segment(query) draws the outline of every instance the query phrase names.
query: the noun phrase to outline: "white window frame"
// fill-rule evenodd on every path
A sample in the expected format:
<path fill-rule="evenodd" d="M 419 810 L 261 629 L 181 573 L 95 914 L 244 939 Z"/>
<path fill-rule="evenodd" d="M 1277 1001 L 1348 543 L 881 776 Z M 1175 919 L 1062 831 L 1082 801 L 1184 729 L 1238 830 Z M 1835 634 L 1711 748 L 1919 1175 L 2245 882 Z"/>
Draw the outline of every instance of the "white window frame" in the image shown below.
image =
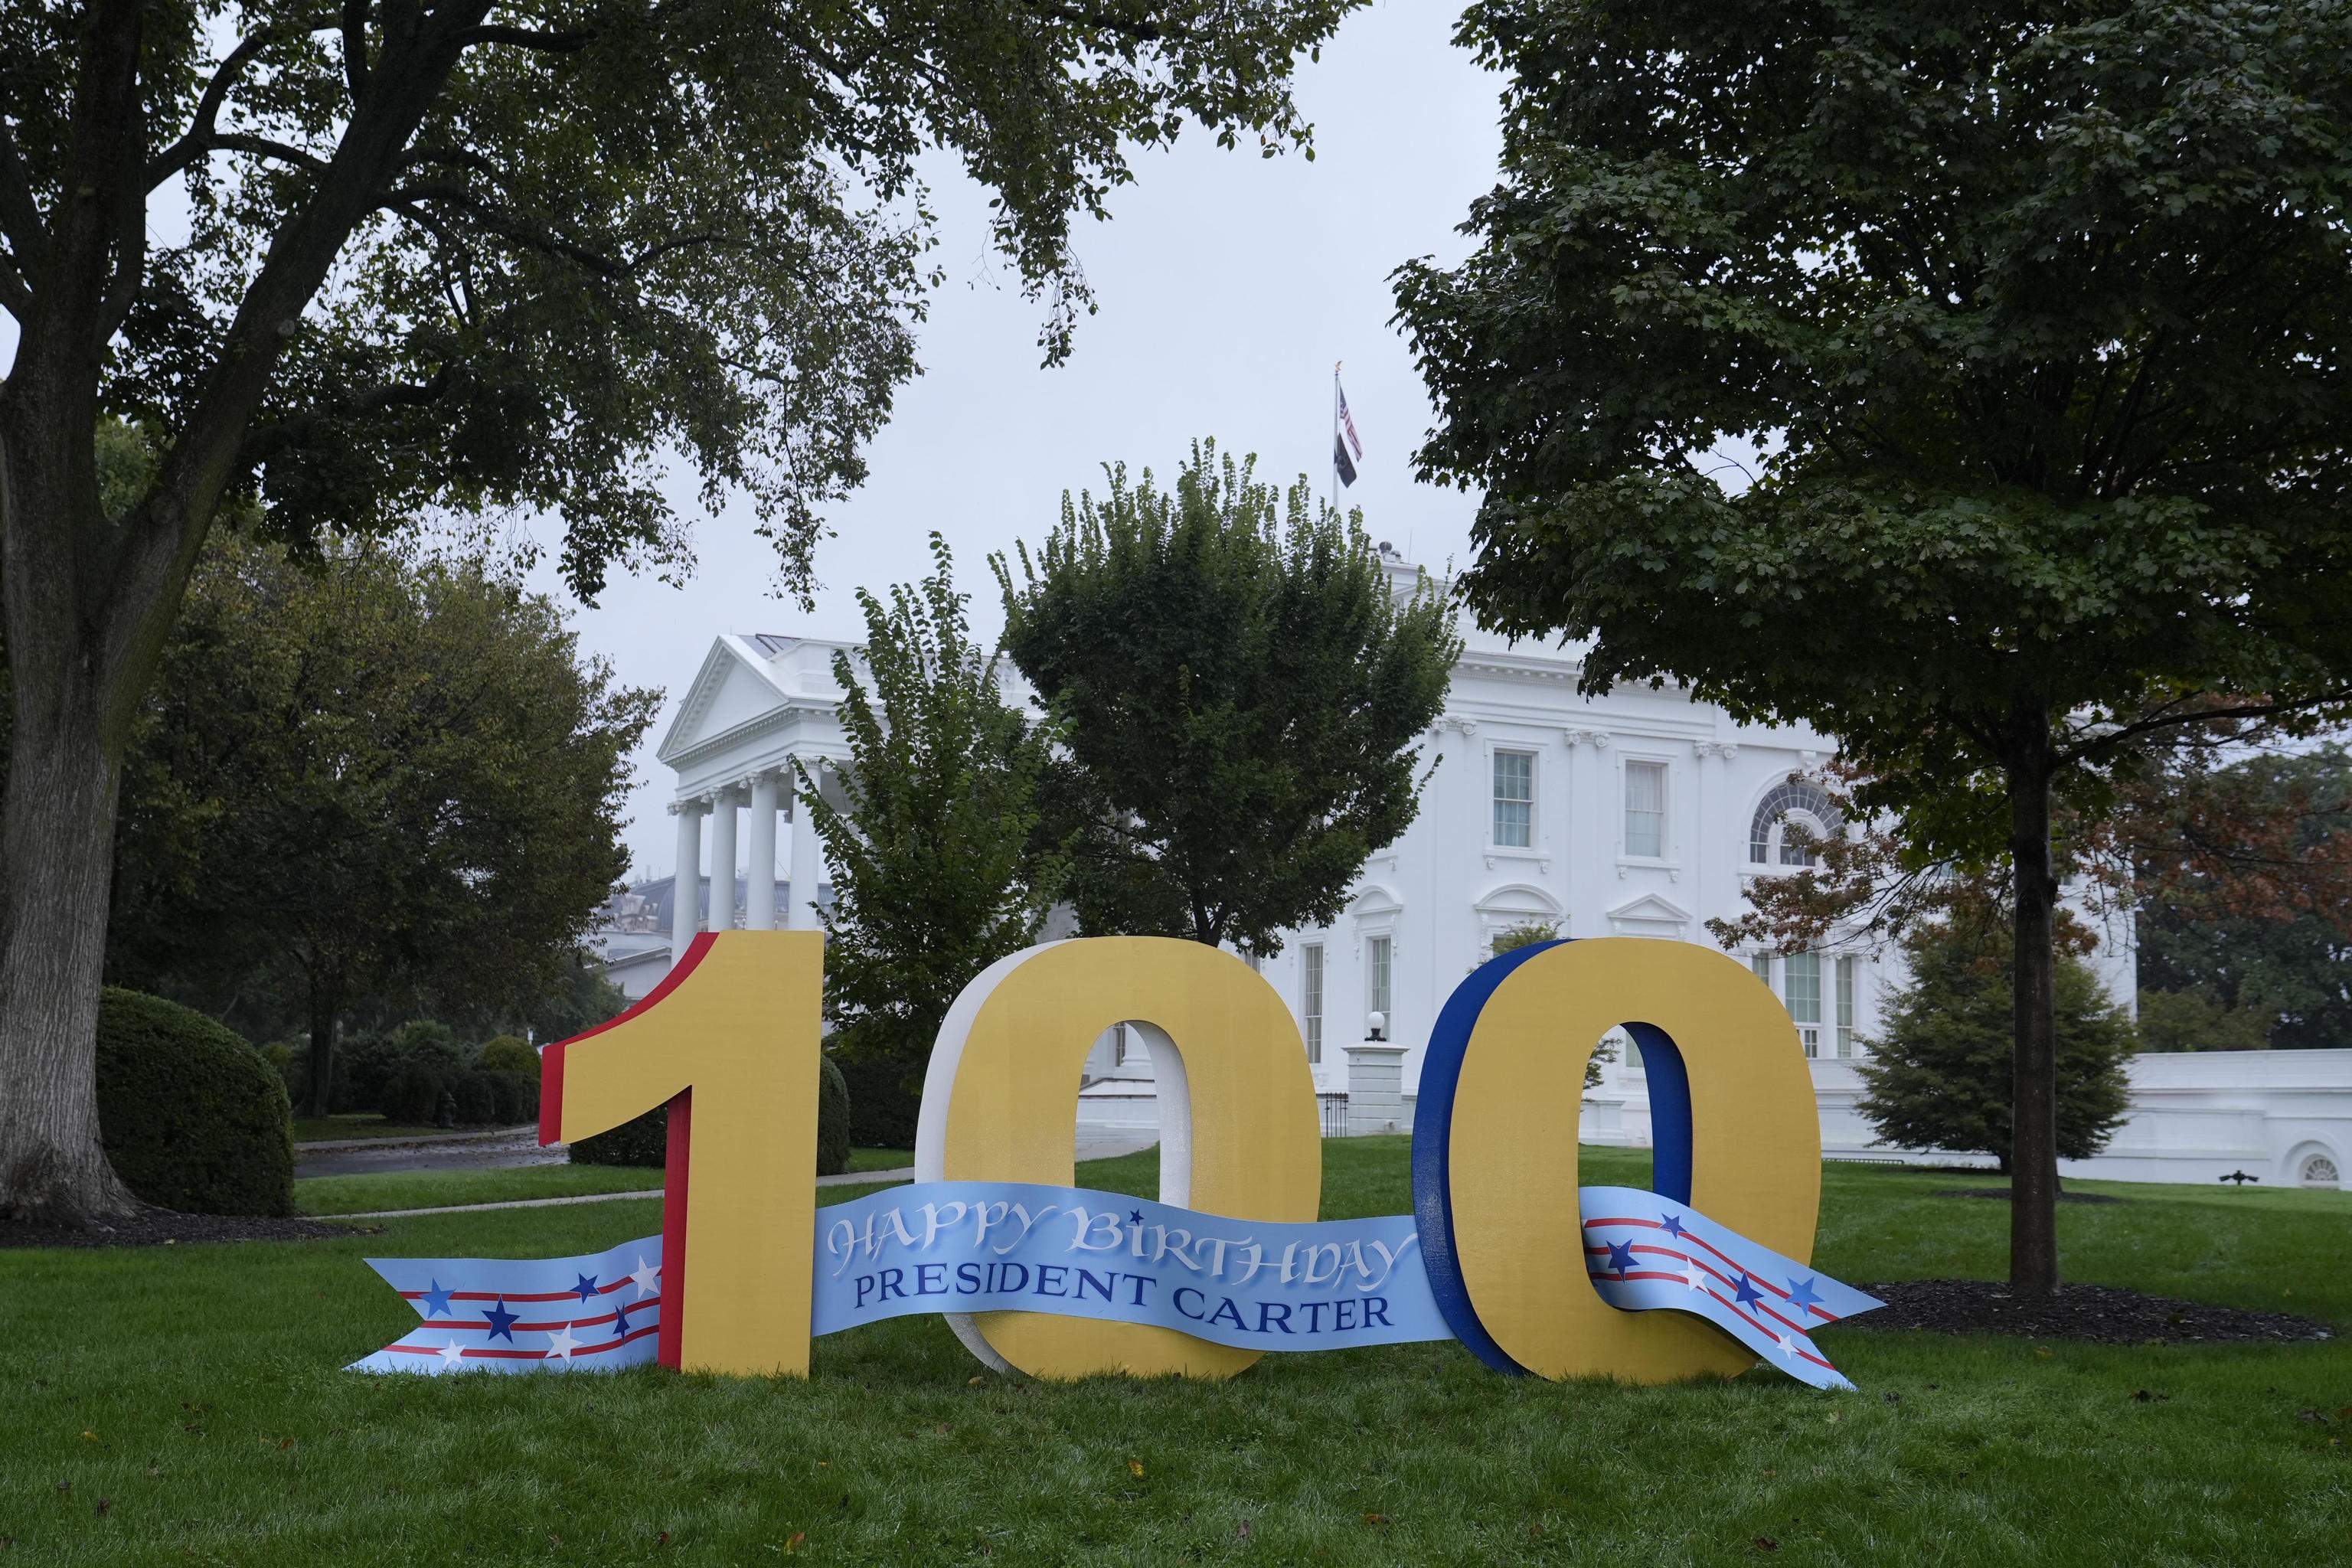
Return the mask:
<path fill-rule="evenodd" d="M 1676 838 L 1675 829 L 1675 779 L 1673 758 L 1665 754 L 1635 751 L 1618 753 L 1619 801 L 1617 817 L 1617 842 L 1621 865 L 1675 868 Z M 1661 771 L 1661 804 L 1659 829 L 1659 853 L 1654 857 L 1633 851 L 1629 830 L 1631 808 L 1630 771 L 1636 764 L 1657 766 Z"/>
<path fill-rule="evenodd" d="M 1835 964 L 1834 1002 L 1836 1056 L 1842 1059 L 1850 1059 L 1858 1053 L 1856 1047 L 1860 959 L 1852 955 L 1830 961 Z"/>
<path fill-rule="evenodd" d="M 1823 998 L 1822 973 L 1825 957 L 1816 952 L 1784 955 L 1780 965 L 1782 976 L 1781 998 L 1801 1039 L 1807 1058 L 1819 1058 L 1822 1026 Z M 1809 965 L 1811 978 L 1811 1017 L 1801 1017 L 1798 1013 L 1795 978 L 1801 965 Z"/>
<path fill-rule="evenodd" d="M 1328 965 L 1325 943 L 1318 942 L 1301 945 L 1301 1020 L 1307 1061 L 1311 1064 L 1321 1063 L 1323 1029 L 1328 994 Z"/>
<path fill-rule="evenodd" d="M 1392 1042 L 1396 1037 L 1396 1019 L 1393 1006 L 1396 950 L 1393 929 L 1366 932 L 1364 942 L 1365 1010 L 1368 1018 L 1371 1012 L 1380 1012 L 1383 1018 L 1383 1038 Z M 1382 995 L 1383 979 L 1387 994 Z"/>
<path fill-rule="evenodd" d="M 1540 754 L 1533 746 L 1496 743 L 1487 748 L 1488 847 L 1507 853 L 1533 853 L 1538 846 L 1541 828 L 1538 807 L 1541 779 Z M 1498 834 L 1500 810 L 1505 802 L 1500 793 L 1500 763 L 1505 756 L 1525 759 L 1528 768 L 1528 794 L 1524 803 L 1527 814 L 1526 843 L 1507 844 Z"/>

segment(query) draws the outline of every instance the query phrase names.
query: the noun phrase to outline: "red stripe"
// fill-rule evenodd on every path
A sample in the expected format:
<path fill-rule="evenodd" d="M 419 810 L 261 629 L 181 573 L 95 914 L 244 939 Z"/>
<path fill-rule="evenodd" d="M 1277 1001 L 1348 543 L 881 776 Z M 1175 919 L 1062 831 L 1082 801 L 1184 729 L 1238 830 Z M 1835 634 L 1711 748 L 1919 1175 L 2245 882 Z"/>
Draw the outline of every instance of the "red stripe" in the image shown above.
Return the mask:
<path fill-rule="evenodd" d="M 542 1081 L 540 1143 L 544 1146 L 562 1141 L 562 1100 L 565 1047 L 587 1039 L 637 1018 L 667 997 L 687 978 L 709 951 L 717 932 L 705 931 L 696 934 L 684 955 L 645 997 L 615 1017 L 545 1048 L 541 1055 Z"/>
<path fill-rule="evenodd" d="M 657 1363 L 676 1370 L 680 1369 L 688 1239 L 688 1230 L 692 1091 L 691 1086 L 669 1100 L 663 1228 L 664 1258 L 662 1289 L 675 1302 L 675 1310 L 663 1313 L 656 1355 Z"/>

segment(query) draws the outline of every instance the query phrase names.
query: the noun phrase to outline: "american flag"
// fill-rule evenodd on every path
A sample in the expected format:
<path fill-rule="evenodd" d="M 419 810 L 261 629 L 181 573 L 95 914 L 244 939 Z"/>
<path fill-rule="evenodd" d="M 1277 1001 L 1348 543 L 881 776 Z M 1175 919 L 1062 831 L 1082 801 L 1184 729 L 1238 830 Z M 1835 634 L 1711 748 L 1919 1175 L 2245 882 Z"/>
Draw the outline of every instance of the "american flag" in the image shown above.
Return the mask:
<path fill-rule="evenodd" d="M 1643 1190 L 1585 1186 L 1580 1192 L 1588 1272 L 1601 1296 L 1612 1306 L 1633 1310 L 1671 1309 L 1703 1316 L 1788 1374 L 1818 1387 L 1853 1388 L 1812 1342 L 1811 1331 L 1885 1304 L 1877 1300 L 1760 1246 L 1685 1205 Z"/>
<path fill-rule="evenodd" d="M 1344 389 L 1338 391 L 1337 408 L 1339 424 L 1355 458 L 1360 460 L 1363 456 L 1363 449 L 1344 395 Z"/>
<path fill-rule="evenodd" d="M 530 1260 L 461 1258 L 371 1258 L 366 1261 L 418 1312 L 420 1326 L 394 1342 L 349 1366 L 353 1371 L 420 1373 L 610 1370 L 656 1360 L 661 1308 L 662 1237 L 656 1235 L 593 1256 Z"/>

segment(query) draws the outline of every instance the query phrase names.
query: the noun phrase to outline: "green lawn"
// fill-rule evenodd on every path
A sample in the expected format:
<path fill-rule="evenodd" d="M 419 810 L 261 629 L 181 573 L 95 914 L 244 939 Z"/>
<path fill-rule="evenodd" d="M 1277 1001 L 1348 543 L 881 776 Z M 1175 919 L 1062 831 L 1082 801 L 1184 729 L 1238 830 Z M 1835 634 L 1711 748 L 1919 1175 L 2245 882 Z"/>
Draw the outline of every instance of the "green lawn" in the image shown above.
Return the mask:
<path fill-rule="evenodd" d="M 0 1526 L 26 1562 L 89 1563 L 757 1563 L 785 1555 L 838 1563 L 2335 1563 L 2352 1532 L 2352 1344 L 2135 1350 L 1832 1330 L 1822 1340 L 1863 1392 L 1827 1395 L 1762 1373 L 1728 1383 L 1643 1389 L 1501 1378 L 1449 1343 L 1268 1359 L 1229 1384 L 1018 1384 L 982 1374 L 938 1319 L 906 1320 L 819 1341 L 808 1382 L 679 1378 L 648 1368 L 614 1377 L 368 1378 L 337 1371 L 415 1321 L 358 1260 L 370 1253 L 554 1255 L 607 1247 L 657 1227 L 657 1205 L 628 1202 L 390 1222 L 382 1236 L 347 1240 L 90 1253 L 1 1252 Z M 2070 1274 L 2196 1299 L 2303 1311 L 2352 1331 L 2352 1194 L 2117 1186 L 2129 1204 L 2061 1211 Z M 1847 1280 L 1999 1271 L 2005 1255 L 2003 1205 L 1930 1195 L 1986 1178 L 1837 1165 L 1828 1172 L 1818 1263 Z M 1403 1211 L 1409 1192 L 1402 1139 L 1327 1144 L 1327 1216 Z M 1150 1192 L 1156 1162 L 1150 1153 L 1083 1168 L 1087 1184 Z M 1586 1180 L 1640 1184 L 1644 1159 L 1587 1150 Z"/>
<path fill-rule="evenodd" d="M 296 1204 L 302 1213 L 328 1216 L 369 1212 L 653 1189 L 663 1186 L 665 1172 L 647 1168 L 558 1163 L 506 1168 L 339 1175 L 297 1179 Z"/>
<path fill-rule="evenodd" d="M 887 1171 L 911 1167 L 914 1162 L 914 1153 L 910 1149 L 854 1148 L 851 1152 L 847 1170 L 851 1172 Z"/>

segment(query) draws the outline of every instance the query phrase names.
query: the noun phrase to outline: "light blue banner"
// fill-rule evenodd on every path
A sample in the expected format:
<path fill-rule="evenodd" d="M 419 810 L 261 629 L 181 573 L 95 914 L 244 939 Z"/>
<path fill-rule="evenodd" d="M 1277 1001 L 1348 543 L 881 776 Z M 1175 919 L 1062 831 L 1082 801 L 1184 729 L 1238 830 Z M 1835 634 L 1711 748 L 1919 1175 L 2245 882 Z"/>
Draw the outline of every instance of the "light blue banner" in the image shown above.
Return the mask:
<path fill-rule="evenodd" d="M 1703 1317 L 1757 1352 L 1767 1363 L 1816 1387 L 1853 1388 L 1814 1344 L 1810 1335 L 1819 1328 L 1884 1305 L 1879 1300 L 1783 1257 L 1681 1205 L 1642 1189 L 1589 1186 L 1579 1189 L 1588 1274 L 1604 1301 L 1626 1310 L 1675 1310 Z"/>
<path fill-rule="evenodd" d="M 813 1332 L 821 1335 L 904 1314 L 1017 1310 L 1161 1326 L 1227 1346 L 1259 1351 L 1310 1351 L 1453 1338 L 1429 1291 L 1412 1215 L 1288 1225 L 1233 1219 L 1108 1192 L 1024 1184 L 950 1182 L 893 1189 L 818 1211 Z"/>
<path fill-rule="evenodd" d="M 510 1373 L 546 1370 L 608 1370 L 656 1360 L 661 1308 L 662 1237 L 656 1234 L 590 1256 L 531 1260 L 463 1258 L 371 1258 L 366 1261 L 419 1313 L 420 1327 L 346 1370 L 438 1374 L 458 1371 Z"/>

